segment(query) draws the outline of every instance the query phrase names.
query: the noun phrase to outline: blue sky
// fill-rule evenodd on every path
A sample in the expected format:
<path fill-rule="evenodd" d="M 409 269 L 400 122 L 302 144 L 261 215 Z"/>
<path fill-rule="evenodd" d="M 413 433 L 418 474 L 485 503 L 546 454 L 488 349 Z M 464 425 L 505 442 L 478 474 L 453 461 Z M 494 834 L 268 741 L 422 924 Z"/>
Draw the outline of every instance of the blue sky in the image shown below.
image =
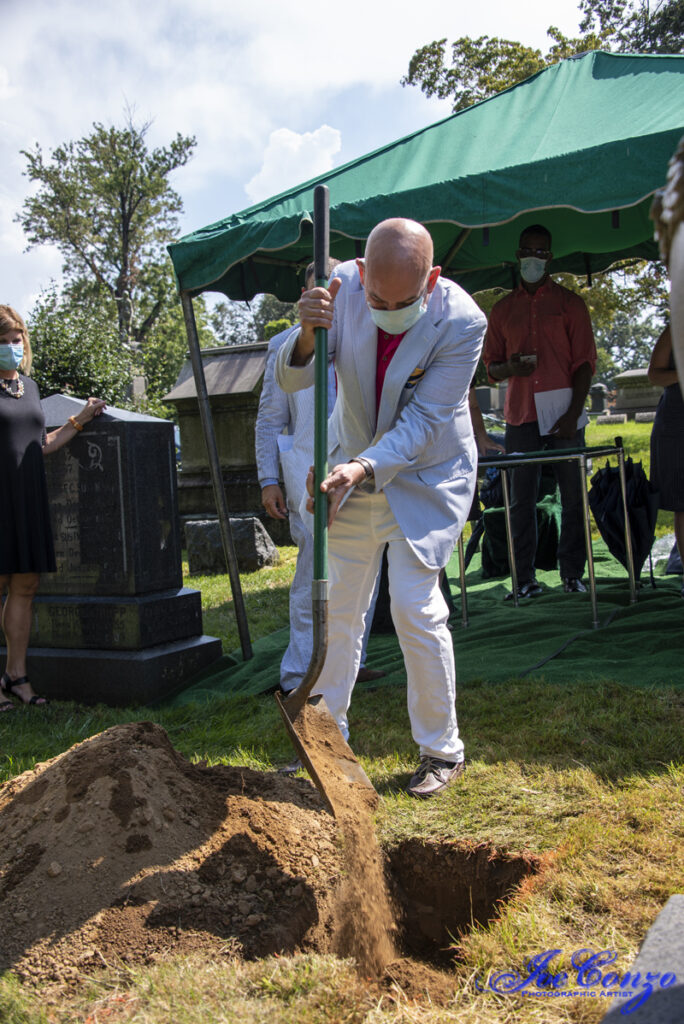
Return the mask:
<path fill-rule="evenodd" d="M 0 254 L 3 288 L 0 299 L 27 313 L 41 290 L 60 277 L 61 258 L 55 248 L 43 246 L 26 254 L 26 239 L 14 218 L 29 190 L 20 151 L 40 143 L 44 151 L 87 134 L 93 122 L 121 123 L 126 104 L 133 109 L 137 120 L 153 122 L 148 138 L 153 146 L 167 143 L 179 132 L 197 137 L 197 147 L 191 163 L 174 175 L 172 182 L 185 203 L 179 233 L 187 233 L 433 122 L 451 112 L 448 101 L 427 100 L 419 89 L 398 84 L 416 48 L 441 37 L 497 35 L 545 48 L 549 24 L 576 35 L 580 16 L 574 0 L 526 0 L 525 5 L 504 0 L 416 5 L 394 0 L 353 0 L 322 6 L 277 0 L 193 0 L 192 5 L 175 0 L 99 0 L 0 0 L 5 45 L 0 54 Z"/>

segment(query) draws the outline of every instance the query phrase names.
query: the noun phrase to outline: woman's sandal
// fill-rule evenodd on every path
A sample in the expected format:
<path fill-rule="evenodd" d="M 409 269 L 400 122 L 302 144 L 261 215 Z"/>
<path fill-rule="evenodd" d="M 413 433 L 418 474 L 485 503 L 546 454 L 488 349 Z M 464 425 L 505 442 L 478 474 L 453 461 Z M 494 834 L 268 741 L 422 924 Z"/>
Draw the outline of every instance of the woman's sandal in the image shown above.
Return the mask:
<path fill-rule="evenodd" d="M 19 677 L 13 681 L 5 671 L 0 680 L 0 690 L 5 693 L 12 695 L 24 705 L 41 706 L 47 705 L 50 702 L 45 698 L 34 694 L 30 699 L 26 700 L 16 692 L 16 688 L 29 682 L 28 676 Z M 14 707 L 9 700 L 0 705 L 0 712 L 10 710 L 5 706 L 8 704 Z"/>
<path fill-rule="evenodd" d="M 9 700 L 0 701 L 0 713 L 5 713 L 15 709 L 15 706 L 13 702 Z M 5 678 L 9 679 L 6 673 L 0 679 L 0 696 L 5 692 L 4 683 L 5 685 Z"/>

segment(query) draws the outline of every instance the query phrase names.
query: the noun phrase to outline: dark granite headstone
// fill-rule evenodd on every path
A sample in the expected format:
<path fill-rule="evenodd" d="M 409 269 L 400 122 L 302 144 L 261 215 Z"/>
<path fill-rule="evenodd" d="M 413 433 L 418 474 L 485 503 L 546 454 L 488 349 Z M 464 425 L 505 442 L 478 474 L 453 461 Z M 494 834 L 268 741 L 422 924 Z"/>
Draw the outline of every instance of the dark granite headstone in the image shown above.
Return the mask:
<path fill-rule="evenodd" d="M 132 595 L 182 587 L 181 553 L 177 511 L 175 453 L 172 423 L 122 410 L 110 410 L 95 419 L 62 450 L 45 459 L 58 570 L 42 581 L 41 594 Z M 60 425 L 83 404 L 61 395 L 43 400 L 48 429 Z"/>
<path fill-rule="evenodd" d="M 259 519 L 250 516 L 234 517 L 230 516 L 230 525 L 239 572 L 244 573 L 253 572 L 265 566 L 279 564 L 280 558 L 277 548 Z M 188 521 L 185 531 L 187 543 L 188 563 L 190 575 L 212 574 L 224 573 L 226 569 L 226 560 L 218 520 Z"/>
<path fill-rule="evenodd" d="M 112 408 L 93 421 L 67 445 L 45 459 L 58 570 L 43 576 L 35 604 L 29 652 L 31 678 L 37 691 L 54 698 L 113 704 L 145 703 L 181 688 L 185 680 L 220 656 L 222 646 L 217 638 L 203 636 L 200 593 L 183 587 L 176 485 L 175 450 L 172 422 Z M 42 401 L 48 430 L 56 428 L 81 409 L 83 401 L 55 395 Z"/>
<path fill-rule="evenodd" d="M 607 393 L 608 389 L 606 385 L 599 382 L 591 386 L 589 391 L 591 402 L 590 413 L 601 414 L 605 412 L 606 406 Z"/>

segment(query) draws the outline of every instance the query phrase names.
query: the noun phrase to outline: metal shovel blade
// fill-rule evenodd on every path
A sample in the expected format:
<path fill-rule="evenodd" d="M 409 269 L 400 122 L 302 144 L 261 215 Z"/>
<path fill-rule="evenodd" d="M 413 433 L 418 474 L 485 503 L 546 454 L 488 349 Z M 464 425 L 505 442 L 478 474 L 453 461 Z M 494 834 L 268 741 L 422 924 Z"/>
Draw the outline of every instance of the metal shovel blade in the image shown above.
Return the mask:
<path fill-rule="evenodd" d="M 341 732 L 322 696 L 316 695 L 294 710 L 292 719 L 288 711 L 288 699 L 276 694 L 276 700 L 289 736 L 304 766 L 333 816 L 338 818 L 362 806 L 365 810 L 374 810 L 378 805 L 379 797 Z"/>

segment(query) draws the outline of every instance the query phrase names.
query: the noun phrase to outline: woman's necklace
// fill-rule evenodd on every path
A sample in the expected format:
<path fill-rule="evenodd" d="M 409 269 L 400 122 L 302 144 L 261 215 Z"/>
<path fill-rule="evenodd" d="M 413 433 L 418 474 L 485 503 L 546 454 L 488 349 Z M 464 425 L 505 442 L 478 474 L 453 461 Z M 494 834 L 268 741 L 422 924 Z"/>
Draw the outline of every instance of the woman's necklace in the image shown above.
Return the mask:
<path fill-rule="evenodd" d="M 23 380 L 20 378 L 14 378 L 10 379 L 0 378 L 0 388 L 12 397 L 19 400 L 24 394 L 25 389 Z M 14 380 L 18 381 L 16 391 L 11 387 Z"/>

